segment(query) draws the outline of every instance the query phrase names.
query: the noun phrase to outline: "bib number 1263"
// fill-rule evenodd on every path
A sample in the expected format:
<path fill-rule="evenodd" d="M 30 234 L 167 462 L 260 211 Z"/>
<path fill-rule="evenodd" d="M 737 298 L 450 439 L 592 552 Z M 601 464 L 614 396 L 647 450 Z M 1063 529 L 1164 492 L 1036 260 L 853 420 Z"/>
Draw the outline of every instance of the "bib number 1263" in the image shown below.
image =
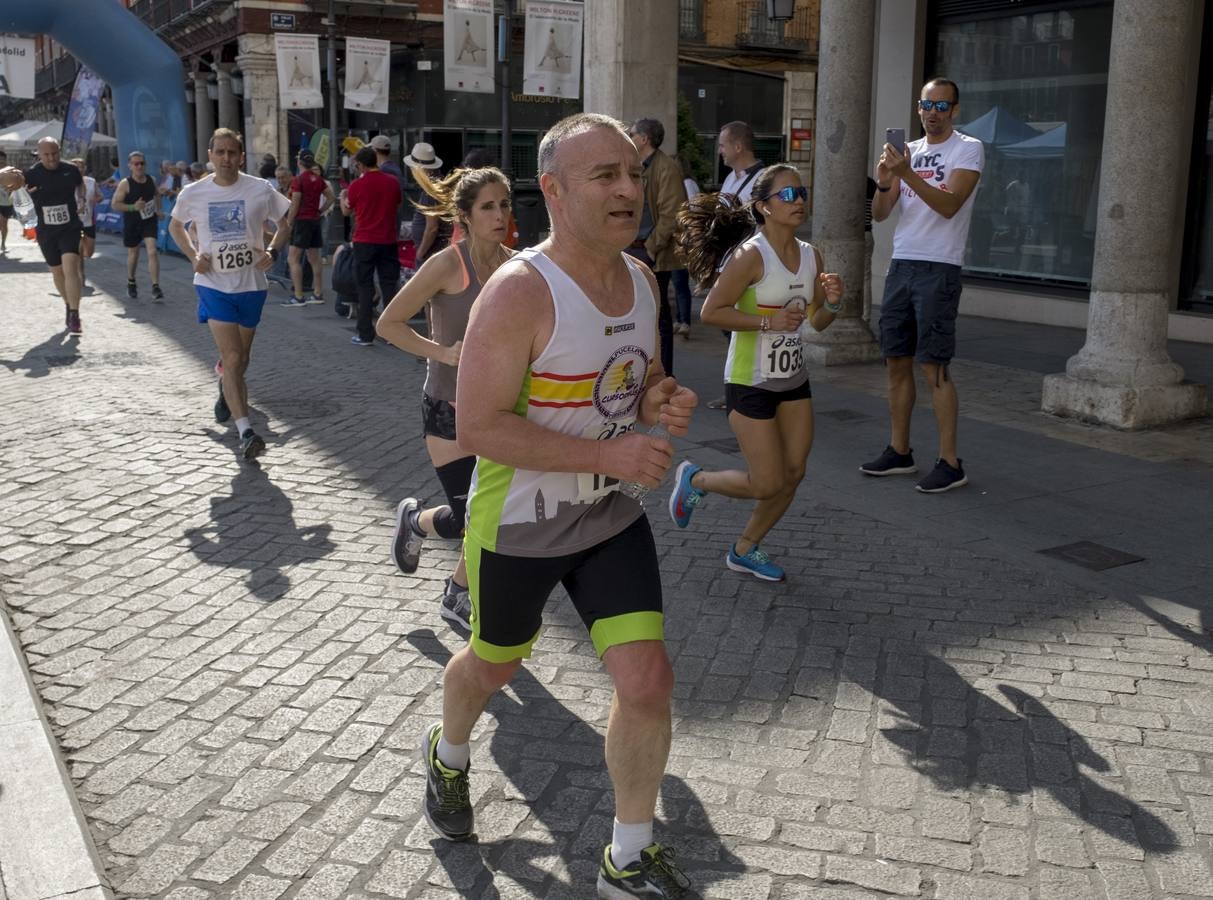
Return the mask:
<path fill-rule="evenodd" d="M 217 270 L 224 272 L 235 271 L 252 266 L 256 251 L 246 242 L 227 242 L 217 245 L 214 251 L 214 256 Z"/>
<path fill-rule="evenodd" d="M 766 380 L 788 378 L 798 373 L 803 368 L 803 347 L 800 335 L 796 333 L 763 333 L 761 345 L 761 376 Z"/>

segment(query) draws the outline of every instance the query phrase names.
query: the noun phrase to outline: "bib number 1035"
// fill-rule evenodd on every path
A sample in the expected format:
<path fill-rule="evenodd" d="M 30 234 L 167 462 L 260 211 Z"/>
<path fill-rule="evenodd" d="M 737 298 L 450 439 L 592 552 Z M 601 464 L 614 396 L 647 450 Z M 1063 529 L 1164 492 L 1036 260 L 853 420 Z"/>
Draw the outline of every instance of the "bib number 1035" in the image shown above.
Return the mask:
<path fill-rule="evenodd" d="M 800 335 L 796 333 L 785 334 L 781 333 L 774 334 L 764 333 L 762 337 L 761 356 L 761 376 L 765 379 L 781 379 L 790 377 L 798 373 L 803 367 L 803 347 Z"/>
<path fill-rule="evenodd" d="M 237 271 L 248 267 L 252 265 L 257 252 L 246 242 L 229 242 L 218 245 L 213 252 L 217 270 L 224 272 Z"/>

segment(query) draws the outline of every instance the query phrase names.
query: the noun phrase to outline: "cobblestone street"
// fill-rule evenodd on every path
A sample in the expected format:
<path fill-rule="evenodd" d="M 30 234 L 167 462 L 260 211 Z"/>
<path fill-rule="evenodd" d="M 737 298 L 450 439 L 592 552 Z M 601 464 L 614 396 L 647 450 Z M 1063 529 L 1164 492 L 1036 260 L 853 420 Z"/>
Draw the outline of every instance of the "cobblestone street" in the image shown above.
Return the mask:
<path fill-rule="evenodd" d="M 232 427 L 213 424 L 215 354 L 208 330 L 197 324 L 186 262 L 163 258 L 166 303 L 151 303 L 144 269 L 139 300 L 121 299 L 124 259 L 117 239 L 102 237 L 82 306 L 83 338 L 69 341 L 36 246 L 16 238 L 0 262 L 0 598 L 17 631 L 113 891 L 120 898 L 589 898 L 614 807 L 602 753 L 611 686 L 564 595 L 553 597 L 533 660 L 493 703 L 473 739 L 472 786 L 479 842 L 452 846 L 437 840 L 422 816 L 421 730 L 440 715 L 441 666 L 464 640 L 439 617 L 437 601 L 458 546 L 429 541 L 415 578 L 399 575 L 388 555 L 392 510 L 403 495 L 441 496 L 419 434 L 423 365 L 384 344 L 360 351 L 331 305 L 283 310 L 273 288 L 248 372 L 254 424 L 270 447 L 258 466 L 237 461 Z M 818 440 L 799 499 L 763 547 L 789 571 L 788 584 L 765 585 L 724 570 L 723 557 L 746 508 L 713 496 L 685 532 L 668 522 L 663 488 L 647 500 L 662 560 L 668 648 L 677 672 L 673 750 L 658 810 L 657 839 L 671 842 L 701 895 L 732 900 L 844 900 L 890 894 L 944 900 L 1126 900 L 1213 897 L 1213 642 L 1191 606 L 1209 573 L 1209 553 L 1176 563 L 1150 551 L 1138 583 L 1099 581 L 1028 552 L 1031 534 L 1071 527 L 1076 540 L 1102 535 L 1082 507 L 1040 506 L 1039 523 L 991 514 L 983 542 L 965 535 L 964 510 L 984 502 L 980 483 L 942 499 L 914 496 L 910 480 L 860 485 L 840 406 L 868 417 L 862 438 L 877 453 L 884 439 L 879 366 L 815 375 Z M 985 393 L 962 409 L 962 426 L 1000 428 L 1075 462 L 1075 472 L 1144 473 L 1177 491 L 1188 476 L 1190 508 L 1165 511 L 1207 543 L 1213 485 L 1208 424 L 1136 437 L 1047 423 L 1002 369 L 972 365 Z M 677 348 L 702 401 L 713 397 L 724 343 L 708 328 Z M 683 449 L 715 466 L 736 454 L 721 414 L 702 410 Z M 1149 522 L 1159 503 L 1122 489 L 1123 518 Z M 898 493 L 888 516 L 874 514 L 867 490 Z M 929 461 L 931 425 L 922 414 L 921 460 Z M 1167 615 L 1147 595 L 1190 603 Z M 1046 496 L 1076 476 L 1054 471 Z"/>

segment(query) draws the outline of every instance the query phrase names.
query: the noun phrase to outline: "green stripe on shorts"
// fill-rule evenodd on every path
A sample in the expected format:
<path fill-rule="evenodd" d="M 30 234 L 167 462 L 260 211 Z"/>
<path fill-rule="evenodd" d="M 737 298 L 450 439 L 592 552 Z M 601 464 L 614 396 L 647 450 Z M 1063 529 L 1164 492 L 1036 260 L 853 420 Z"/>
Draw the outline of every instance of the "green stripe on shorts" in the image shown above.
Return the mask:
<path fill-rule="evenodd" d="M 662 641 L 664 637 L 663 630 L 663 613 L 658 611 L 637 611 L 596 620 L 589 632 L 599 658 L 610 648 L 622 644 L 646 640 Z"/>
<path fill-rule="evenodd" d="M 533 646 L 539 635 L 538 631 L 526 643 L 510 647 L 500 646 L 486 642 L 480 636 L 480 625 L 481 619 L 479 608 L 481 562 L 483 549 L 479 543 L 465 536 L 464 545 L 465 569 L 468 579 L 472 610 L 471 627 L 472 625 L 471 647 L 476 656 L 487 662 L 494 663 L 511 662 L 518 659 L 530 658 Z"/>

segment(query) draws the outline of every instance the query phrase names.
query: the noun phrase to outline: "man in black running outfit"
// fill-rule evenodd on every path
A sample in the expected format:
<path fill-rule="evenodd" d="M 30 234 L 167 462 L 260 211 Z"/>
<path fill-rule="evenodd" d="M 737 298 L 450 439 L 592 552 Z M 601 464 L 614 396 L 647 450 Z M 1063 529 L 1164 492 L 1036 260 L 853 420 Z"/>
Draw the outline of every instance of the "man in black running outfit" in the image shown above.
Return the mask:
<path fill-rule="evenodd" d="M 140 151 L 133 151 L 128 157 L 129 176 L 120 181 L 110 207 L 123 213 L 123 244 L 127 248 L 128 298 L 137 299 L 136 275 L 140 245 L 147 249 L 149 274 L 152 282 L 152 299 L 157 302 L 165 297 L 159 285 L 159 262 L 156 244 L 158 232 L 158 192 L 155 180 L 146 174 L 146 159 Z"/>
<path fill-rule="evenodd" d="M 84 203 L 84 182 L 78 167 L 61 162 L 59 141 L 45 136 L 37 144 L 38 162 L 24 171 L 11 167 L 0 169 L 0 186 L 9 191 L 25 187 L 34 203 L 37 216 L 37 237 L 39 246 L 51 272 L 56 289 L 65 302 L 65 318 L 69 335 L 82 334 L 79 312 L 81 290 L 79 250 L 83 232 L 78 210 Z"/>

